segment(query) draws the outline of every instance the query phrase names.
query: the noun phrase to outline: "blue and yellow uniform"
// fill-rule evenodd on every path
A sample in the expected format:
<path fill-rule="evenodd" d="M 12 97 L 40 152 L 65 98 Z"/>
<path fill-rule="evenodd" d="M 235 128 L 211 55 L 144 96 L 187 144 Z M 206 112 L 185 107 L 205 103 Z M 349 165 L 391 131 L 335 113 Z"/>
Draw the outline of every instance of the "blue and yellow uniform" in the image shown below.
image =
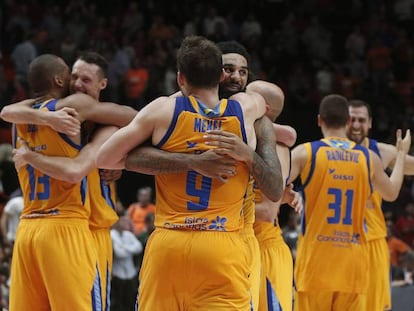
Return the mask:
<path fill-rule="evenodd" d="M 138 310 L 250 310 L 250 291 L 246 247 L 239 234 L 242 227 L 242 208 L 249 177 L 248 167 L 243 163 L 238 163 L 236 176 L 224 183 L 201 175 L 194 171 L 174 174 L 163 174 L 156 176 L 156 185 L 157 207 L 155 214 L 155 223 L 156 229 L 151 235 L 147 245 L 140 276 L 140 284 L 138 296 Z M 169 128 L 157 146 L 165 151 L 188 153 L 201 153 L 212 147 L 203 143 L 206 130 L 219 129 L 234 133 L 247 142 L 242 109 L 238 102 L 229 100 L 221 100 L 214 111 L 215 116 L 210 117 L 205 114 L 200 103 L 193 97 L 177 97 L 174 114 Z"/>
<path fill-rule="evenodd" d="M 389 250 L 386 239 L 387 231 L 385 219 L 381 208 L 382 198 L 378 192 L 375 190 L 367 204 L 365 216 L 367 231 L 366 235 L 367 241 L 369 279 L 369 284 L 367 294 L 367 308 L 374 310 L 391 310 L 390 258 Z M 374 152 L 381 158 L 378 146 L 378 142 L 374 140 L 366 138 L 361 145 L 362 145 Z"/>
<path fill-rule="evenodd" d="M 257 310 L 259 306 L 260 277 L 261 270 L 261 266 L 260 251 L 259 244 L 254 233 L 253 226 L 255 219 L 255 200 L 254 183 L 254 179 L 251 175 L 249 182 L 245 200 L 243 207 L 243 229 L 241 230 L 241 234 L 242 238 L 246 244 L 247 248 L 250 271 L 249 278 L 251 285 L 251 291 L 253 310 Z"/>
<path fill-rule="evenodd" d="M 293 261 L 290 249 L 285 242 L 282 235 L 282 231 L 279 225 L 277 217 L 274 222 L 256 221 L 254 224 L 254 231 L 260 247 L 261 267 L 260 292 L 258 311 L 276 310 L 287 311 L 292 311 L 293 289 Z M 255 193 L 255 199 L 257 205 L 262 201 L 262 194 L 260 190 L 256 188 Z"/>
<path fill-rule="evenodd" d="M 24 198 L 24 205 L 14 247 L 11 273 L 10 310 L 100 310 L 101 298 L 97 282 L 97 260 L 93 239 L 89 229 L 88 221 L 90 213 L 90 208 L 87 190 L 86 180 L 76 184 L 69 183 L 53 179 L 29 165 L 19 168 L 18 175 Z M 47 126 L 39 126 L 27 124 L 16 125 L 14 136 L 14 145 L 19 148 L 22 139 L 33 151 L 52 156 L 76 157 L 81 146 L 74 143 L 66 136 L 56 132 Z M 36 108 L 54 111 L 57 100 L 51 100 Z"/>
<path fill-rule="evenodd" d="M 295 264 L 295 282 L 296 288 L 295 311 L 309 310 L 365 310 L 365 295 L 368 283 L 366 243 L 364 228 L 364 217 L 366 203 L 372 192 L 371 177 L 372 164 L 369 152 L 365 147 L 359 146 L 347 139 L 330 137 L 325 139 L 304 144 L 308 157 L 300 176 L 303 187 L 304 205 L 301 232 L 298 243 L 297 258 Z"/>
<path fill-rule="evenodd" d="M 112 240 L 110 234 L 110 228 L 118 219 L 115 209 L 116 200 L 115 183 L 113 182 L 108 184 L 101 179 L 99 169 L 94 169 L 88 176 L 88 186 L 91 210 L 89 221 L 90 229 L 95 242 L 98 256 L 98 264 L 100 280 L 100 284 L 102 291 L 102 310 L 109 310 L 110 304 L 110 289 L 111 284 L 110 280 L 112 269 L 113 255 Z"/>

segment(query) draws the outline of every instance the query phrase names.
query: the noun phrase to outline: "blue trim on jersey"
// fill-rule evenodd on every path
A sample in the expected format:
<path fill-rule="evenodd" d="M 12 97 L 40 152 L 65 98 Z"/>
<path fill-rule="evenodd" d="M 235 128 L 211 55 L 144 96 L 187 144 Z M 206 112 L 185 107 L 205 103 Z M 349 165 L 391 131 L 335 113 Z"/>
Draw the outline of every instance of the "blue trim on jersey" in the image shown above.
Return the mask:
<path fill-rule="evenodd" d="M 79 150 L 83 147 L 82 146 L 81 144 L 79 145 L 74 142 L 65 134 L 59 132 L 60 137 L 67 143 L 76 149 Z M 45 107 L 50 111 L 56 111 L 56 105 L 58 101 L 57 99 L 53 99 L 45 104 L 44 107 Z"/>
<path fill-rule="evenodd" d="M 106 274 L 106 295 L 105 300 L 106 298 L 106 304 L 105 311 L 109 311 L 110 310 L 110 306 L 111 288 L 111 280 L 110 275 L 111 273 L 109 268 L 109 264 L 107 261 Z"/>
<path fill-rule="evenodd" d="M 283 311 L 279 301 L 276 293 L 272 286 L 272 285 L 268 278 L 266 276 L 266 289 L 267 301 L 268 311 Z"/>
<path fill-rule="evenodd" d="M 368 149 L 369 149 L 375 153 L 381 158 L 381 155 L 378 147 L 378 143 L 377 141 L 372 139 L 368 139 Z"/>
<path fill-rule="evenodd" d="M 241 132 L 242 138 L 245 143 L 247 143 L 247 138 L 244 120 L 244 117 L 242 109 L 239 102 L 238 102 L 234 100 L 229 100 L 228 99 L 226 108 L 222 115 L 223 117 L 230 116 L 235 116 L 239 119 L 241 127 Z"/>
<path fill-rule="evenodd" d="M 12 124 L 12 138 L 13 138 L 12 142 L 13 148 L 17 148 L 17 142 L 18 136 L 16 124 Z"/>
<path fill-rule="evenodd" d="M 175 129 L 178 117 L 182 111 L 184 111 L 186 107 L 185 102 L 186 98 L 188 102 L 189 102 L 188 98 L 184 97 L 177 97 L 176 100 L 174 112 L 172 120 L 166 133 L 159 143 L 155 145 L 155 147 L 160 148 L 165 144 L 170 137 L 173 132 L 174 128 Z M 195 112 L 193 108 L 192 110 Z"/>
<path fill-rule="evenodd" d="M 86 176 L 81 180 L 80 187 L 80 192 L 81 196 L 82 204 L 85 204 L 87 191 L 87 178 Z"/>
<path fill-rule="evenodd" d="M 359 150 L 363 152 L 366 158 L 366 162 L 368 170 L 368 178 L 370 189 L 370 193 L 374 192 L 373 191 L 373 187 L 371 179 L 371 174 L 370 157 L 369 150 L 365 147 L 360 145 L 356 145 L 354 148 L 355 150 Z"/>
<path fill-rule="evenodd" d="M 95 277 L 93 287 L 91 291 L 92 305 L 92 310 L 95 311 L 103 311 L 102 304 L 102 295 L 100 279 L 98 267 L 97 265 L 96 269 L 96 273 L 97 273 Z"/>
<path fill-rule="evenodd" d="M 301 225 L 300 223 L 302 235 L 304 236 L 306 232 L 306 197 L 305 193 L 303 189 L 300 190 L 300 191 L 302 195 L 303 203 L 303 208 L 301 218 Z"/>
<path fill-rule="evenodd" d="M 311 148 L 311 166 L 308 175 L 306 179 L 303 183 L 303 187 L 306 187 L 307 185 L 310 181 L 312 177 L 313 173 L 315 169 L 316 161 L 316 154 L 319 148 L 323 146 L 328 146 L 326 143 L 319 140 L 317 141 L 310 142 Z"/>
<path fill-rule="evenodd" d="M 101 194 L 103 198 L 104 198 L 108 206 L 115 210 L 115 204 L 112 199 L 111 196 L 111 189 L 109 185 L 104 181 L 100 178 L 100 184 Z"/>

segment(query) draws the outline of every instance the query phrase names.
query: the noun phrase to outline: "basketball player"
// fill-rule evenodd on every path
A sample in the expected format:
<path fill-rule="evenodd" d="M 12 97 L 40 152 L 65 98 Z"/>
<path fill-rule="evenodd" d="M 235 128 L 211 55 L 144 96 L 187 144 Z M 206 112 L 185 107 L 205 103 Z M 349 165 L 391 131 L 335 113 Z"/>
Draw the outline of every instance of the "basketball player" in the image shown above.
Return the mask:
<path fill-rule="evenodd" d="M 367 228 L 367 239 L 369 279 L 369 283 L 367 295 L 367 307 L 371 310 L 391 310 L 390 258 L 389 251 L 386 239 L 387 231 L 385 220 L 381 207 L 381 197 L 378 192 L 374 192 L 370 200 L 368 201 L 365 215 Z M 362 100 L 351 100 L 349 103 L 349 111 L 352 121 L 351 125 L 347 129 L 347 134 L 348 138 L 361 145 L 371 150 L 379 156 L 382 161 L 384 168 L 393 167 L 397 151 L 394 145 L 378 142 L 367 137 L 372 124 L 372 117 L 370 105 Z M 414 175 L 414 157 L 408 155 L 405 158 L 404 175 Z"/>
<path fill-rule="evenodd" d="M 301 144 L 292 150 L 292 165 L 290 182 L 299 176 L 302 184 L 305 203 L 302 224 L 302 231 L 299 238 L 297 256 L 295 264 L 295 282 L 296 288 L 295 311 L 314 310 L 366 310 L 366 296 L 368 277 L 368 265 L 365 247 L 366 241 L 364 229 L 364 218 L 366 202 L 372 193 L 372 187 L 381 193 L 384 199 L 391 201 L 397 198 L 403 179 L 404 158 L 410 146 L 411 139 L 409 130 L 402 141 L 401 130 L 397 131 L 397 155 L 394 170 L 389 178 L 383 169 L 381 161 L 376 154 L 346 138 L 346 127 L 350 121 L 348 102 L 344 97 L 336 94 L 325 96 L 320 103 L 318 119 L 324 138 L 317 141 Z"/>
<path fill-rule="evenodd" d="M 85 141 L 94 143 L 86 145 L 75 158 L 59 157 L 50 157 L 32 151 L 23 145 L 19 151 L 15 151 L 14 159 L 19 165 L 28 164 L 48 175 L 59 180 L 70 182 L 79 182 L 88 174 L 88 189 L 90 196 L 91 213 L 90 218 L 90 228 L 98 250 L 100 284 L 103 299 L 102 304 L 103 310 L 109 309 L 110 289 L 110 279 L 112 267 L 112 243 L 109 229 L 117 221 L 118 217 L 114 209 L 115 205 L 115 182 L 108 182 L 101 178 L 100 172 L 95 166 L 94 155 L 100 146 L 117 128 L 109 127 L 104 128 L 89 122 L 84 128 Z M 81 92 L 89 95 L 99 101 L 100 93 L 107 85 L 106 73 L 107 69 L 107 61 L 100 55 L 93 52 L 87 52 L 79 56 L 72 69 L 70 87 L 71 92 Z M 111 179 L 120 177 L 121 171 L 115 171 Z M 29 120 L 22 119 L 21 123 Z"/>
<path fill-rule="evenodd" d="M 24 195 L 25 203 L 14 249 L 11 275 L 12 279 L 10 305 L 12 310 L 42 310 L 46 309 L 57 310 L 101 310 L 101 298 L 97 267 L 97 255 L 88 223 L 90 212 L 90 203 L 85 180 L 72 184 L 54 179 L 29 165 L 25 165 L 17 168 Z M 40 95 L 46 100 L 35 107 L 46 111 L 52 111 L 65 107 L 69 107 L 77 111 L 76 117 L 82 122 L 88 119 L 96 122 L 113 124 L 121 126 L 129 122 L 135 114 L 131 108 L 120 108 L 109 103 L 100 104 L 88 95 L 76 94 L 63 98 L 67 94 L 69 82 L 69 69 L 61 59 L 53 55 L 45 54 L 35 59 L 31 65 L 29 79 L 35 96 Z M 18 145 L 24 143 L 37 152 L 49 155 L 75 157 L 82 147 L 80 134 L 71 137 L 56 132 L 47 126 L 39 126 L 32 124 L 17 124 L 14 142 Z M 13 122 L 18 116 L 12 114 L 14 108 L 4 107 L 1 115 L 6 121 Z M 28 107 L 27 114 L 31 116 L 34 109 Z M 25 111 L 23 105 L 20 111 Z"/>
<path fill-rule="evenodd" d="M 193 171 L 174 174 L 164 174 L 156 176 L 157 193 L 156 230 L 152 233 L 146 252 L 140 276 L 140 281 L 138 310 L 180 310 L 185 309 L 208 310 L 250 310 L 250 299 L 246 250 L 239 233 L 242 224 L 241 211 L 249 177 L 249 170 L 246 163 L 239 161 L 236 166 L 237 174 L 223 182 L 203 176 Z M 229 100 L 219 100 L 218 85 L 222 72 L 222 64 L 221 53 L 214 43 L 201 37 L 186 37 L 177 53 L 178 75 L 177 81 L 185 97 L 161 97 L 146 106 L 128 126 L 117 131 L 101 148 L 97 156 L 97 164 L 103 167 L 124 168 L 126 156 L 135 146 L 151 138 L 153 144 L 166 151 L 200 153 L 210 148 L 202 139 L 208 129 L 223 129 L 238 135 L 254 148 L 255 142 L 253 124 L 256 119 L 262 116 L 265 110 L 265 103 L 262 97 L 256 94 L 238 93 Z M 275 180 L 272 185 L 277 189 L 280 180 Z M 209 117 L 206 111 L 212 112 L 213 116 Z"/>

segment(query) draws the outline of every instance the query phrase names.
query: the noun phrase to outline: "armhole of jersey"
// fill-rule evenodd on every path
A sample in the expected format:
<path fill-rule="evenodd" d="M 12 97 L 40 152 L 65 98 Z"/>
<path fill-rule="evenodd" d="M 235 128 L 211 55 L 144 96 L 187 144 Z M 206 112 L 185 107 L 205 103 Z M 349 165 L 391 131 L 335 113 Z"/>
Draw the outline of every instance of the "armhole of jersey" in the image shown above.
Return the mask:
<path fill-rule="evenodd" d="M 368 172 L 369 183 L 370 189 L 370 194 L 374 193 L 373 192 L 373 187 L 372 183 L 373 171 L 372 166 L 373 168 L 373 161 L 370 155 L 369 150 L 365 147 L 358 145 L 357 146 L 356 144 L 355 149 L 362 151 L 364 154 L 365 155 Z M 370 150 L 372 151 L 376 153 L 374 150 Z"/>
<path fill-rule="evenodd" d="M 226 108 L 222 115 L 223 117 L 228 116 L 237 116 L 241 124 L 240 123 L 242 137 L 243 141 L 247 144 L 248 143 L 247 138 L 245 127 L 244 116 L 243 111 L 239 102 L 234 100 L 227 100 L 226 107 Z"/>
<path fill-rule="evenodd" d="M 178 118 L 180 114 L 184 109 L 185 105 L 185 101 L 186 97 L 177 97 L 175 100 L 175 105 L 173 117 L 171 122 L 167 131 L 158 144 L 155 145 L 155 147 L 160 148 L 166 143 L 175 128 Z"/>

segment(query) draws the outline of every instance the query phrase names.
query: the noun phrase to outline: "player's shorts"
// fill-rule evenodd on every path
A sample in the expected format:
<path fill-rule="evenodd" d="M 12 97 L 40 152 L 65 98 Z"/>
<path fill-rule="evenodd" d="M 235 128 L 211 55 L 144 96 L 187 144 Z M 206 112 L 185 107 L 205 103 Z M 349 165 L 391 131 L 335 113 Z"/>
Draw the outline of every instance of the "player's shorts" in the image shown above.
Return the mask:
<path fill-rule="evenodd" d="M 102 310 L 102 304 L 100 292 L 95 245 L 89 228 L 87 220 L 56 218 L 43 218 L 41 219 L 22 219 L 19 224 L 15 241 L 11 266 L 10 311 L 17 311 L 27 310 L 36 311 L 53 310 L 66 311 L 79 311 Z"/>
<path fill-rule="evenodd" d="M 259 305 L 259 297 L 260 283 L 261 269 L 260 248 L 254 232 L 253 228 L 246 228 L 241 230 L 241 236 L 247 247 L 248 261 L 250 270 L 249 277 L 251 288 L 251 294 L 252 304 L 254 308 L 253 310 L 257 310 Z"/>
<path fill-rule="evenodd" d="M 102 300 L 103 310 L 109 310 L 110 303 L 111 283 L 111 275 L 113 258 L 113 254 L 112 241 L 109 228 L 90 228 L 96 247 L 98 259 L 98 265 L 100 284 L 102 291 Z"/>
<path fill-rule="evenodd" d="M 281 235 L 273 237 L 274 238 L 259 242 L 261 253 L 261 264 L 262 268 L 260 288 L 259 311 L 277 310 L 290 311 L 292 310 L 293 293 L 293 261 L 290 249 L 289 248 L 284 241 Z"/>
<path fill-rule="evenodd" d="M 315 291 L 313 292 L 296 292 L 295 294 L 294 311 L 314 311 L 316 310 L 321 311 L 363 311 L 372 310 L 366 308 L 366 294 L 352 293 L 326 292 L 327 291 Z"/>
<path fill-rule="evenodd" d="M 385 238 L 377 239 L 367 242 L 368 262 L 368 274 L 369 284 L 367 292 L 367 306 L 368 310 L 391 310 L 391 287 L 390 260 L 389 249 Z"/>
<path fill-rule="evenodd" d="M 183 231 L 157 228 L 151 235 L 147 244 L 140 274 L 140 283 L 138 293 L 138 311 L 172 310 L 206 310 L 224 311 L 237 310 L 244 311 L 251 310 L 250 299 L 250 284 L 248 278 L 249 270 L 245 245 L 242 240 L 239 232 Z"/>

